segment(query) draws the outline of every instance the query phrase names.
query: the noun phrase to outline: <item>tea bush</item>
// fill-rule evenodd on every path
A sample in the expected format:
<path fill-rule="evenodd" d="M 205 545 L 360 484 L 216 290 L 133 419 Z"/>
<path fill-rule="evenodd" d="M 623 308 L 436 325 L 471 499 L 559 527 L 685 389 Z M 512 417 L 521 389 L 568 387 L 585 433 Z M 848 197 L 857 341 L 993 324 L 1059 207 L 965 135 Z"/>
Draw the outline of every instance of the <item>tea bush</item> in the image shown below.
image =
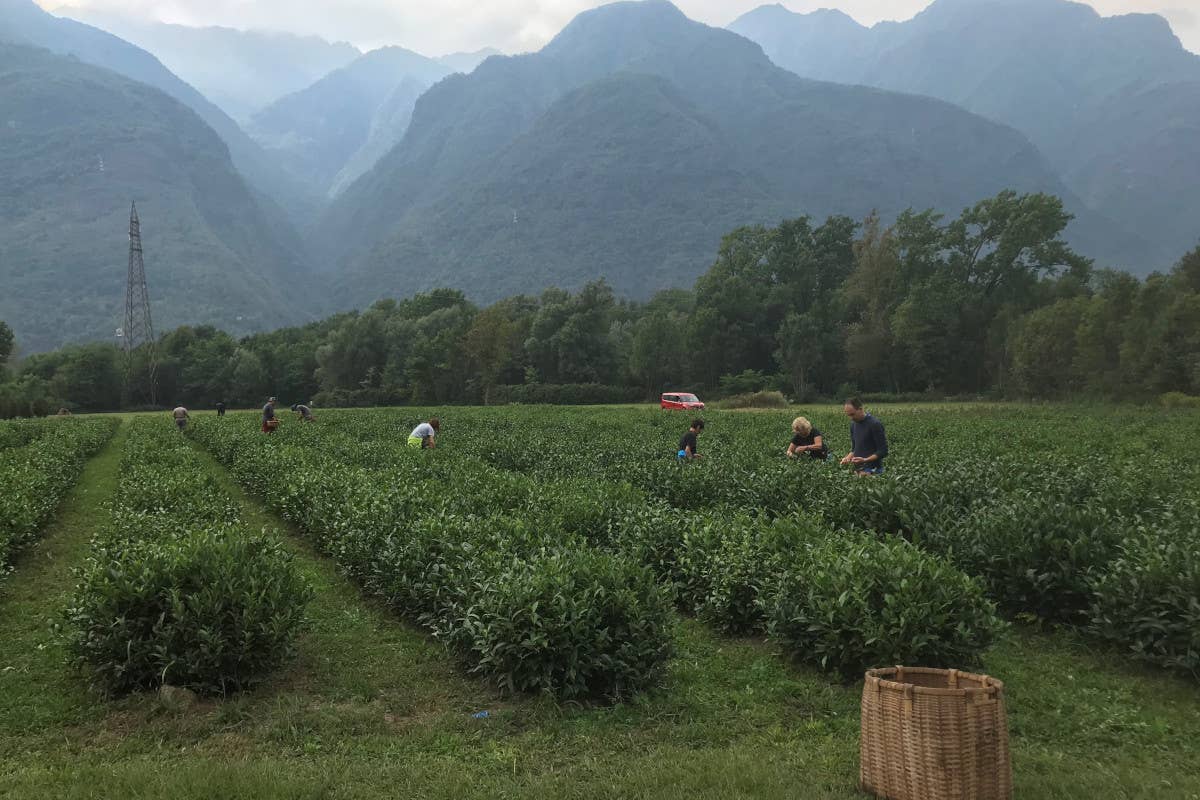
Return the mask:
<path fill-rule="evenodd" d="M 274 538 L 234 527 L 192 530 L 171 540 L 125 540 L 120 547 L 110 549 L 100 544 L 79 576 L 79 584 L 67 615 L 71 651 L 96 686 L 114 694 L 172 684 L 210 695 L 251 687 L 292 656 L 294 640 L 302 624 L 311 589 L 293 566 L 290 556 Z"/>
<path fill-rule="evenodd" d="M 818 518 L 799 516 L 771 522 L 746 518 L 712 519 L 694 535 L 686 537 L 680 559 L 681 569 L 687 576 L 687 593 L 682 598 L 696 614 L 727 634 L 744 634 L 762 630 L 766 627 L 760 596 L 765 587 L 777 581 L 783 572 L 803 558 L 806 551 L 815 544 L 837 534 Z"/>
<path fill-rule="evenodd" d="M 66 617 L 67 640 L 75 663 L 98 688 L 114 695 L 169 684 L 212 695 L 249 688 L 291 657 L 312 591 L 278 540 L 266 532 L 250 532 L 242 523 L 238 503 L 209 472 L 193 447 L 165 420 L 144 418 L 133 421 L 123 456 L 120 481 L 110 504 L 110 522 L 94 537 L 88 561 L 76 572 L 77 584 Z"/>
<path fill-rule="evenodd" d="M 115 418 L 98 419 L 61 419 L 5 422 L 4 429 L 9 445 L 0 451 L 0 578 L 5 573 L 16 551 L 31 541 L 48 521 L 77 480 L 88 458 L 97 452 L 112 436 L 118 424 Z"/>
<path fill-rule="evenodd" d="M 510 558 L 502 567 L 477 579 L 468 604 L 451 624 L 463 632 L 455 638 L 457 649 L 466 653 L 471 672 L 482 675 L 502 690 L 512 692 L 548 692 L 563 700 L 619 701 L 654 684 L 672 651 L 672 631 L 675 620 L 668 593 L 657 584 L 648 570 L 612 556 L 586 549 L 560 548 L 531 559 Z"/>
<path fill-rule="evenodd" d="M 1190 532 L 1166 534 L 1160 530 L 1140 530 L 1123 542 L 1118 556 L 1103 572 L 1092 579 L 1088 629 L 1093 635 L 1138 659 L 1195 677 L 1200 677 L 1200 545 L 1195 532 L 1200 529 L 1200 518 L 1193 517 L 1177 530 Z"/>
<path fill-rule="evenodd" d="M 973 665 L 1004 629 L 980 585 L 943 560 L 926 554 L 902 540 L 880 541 L 868 536 L 848 533 L 812 547 L 792 564 L 762 596 L 770 636 L 793 656 L 849 678 L 861 675 L 865 669 L 886 664 L 958 668 Z"/>
<path fill-rule="evenodd" d="M 1054 498 L 1027 497 L 1020 501 L 983 510 L 947 523 L 945 529 L 930 529 L 923 540 L 926 546 L 942 553 L 959 568 L 981 579 L 992 597 L 1009 613 L 1028 613 L 1050 621 L 1079 622 L 1090 601 L 1091 579 L 1115 559 L 1122 532 L 1122 522 L 1104 508 L 1066 504 Z"/>

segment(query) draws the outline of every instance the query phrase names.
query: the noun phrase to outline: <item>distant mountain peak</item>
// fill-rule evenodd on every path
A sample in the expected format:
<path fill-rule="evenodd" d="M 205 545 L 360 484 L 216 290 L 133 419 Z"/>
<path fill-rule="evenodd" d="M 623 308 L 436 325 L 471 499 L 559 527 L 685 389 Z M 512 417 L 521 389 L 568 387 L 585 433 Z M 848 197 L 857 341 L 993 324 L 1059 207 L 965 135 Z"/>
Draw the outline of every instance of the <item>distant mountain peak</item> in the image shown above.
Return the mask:
<path fill-rule="evenodd" d="M 646 39 L 688 27 L 696 27 L 700 25 L 689 18 L 669 0 L 621 0 L 580 13 L 556 36 L 540 52 L 547 55 L 556 55 L 568 49 L 583 46 L 592 49 L 610 44 L 614 37 L 627 37 L 633 39 Z"/>

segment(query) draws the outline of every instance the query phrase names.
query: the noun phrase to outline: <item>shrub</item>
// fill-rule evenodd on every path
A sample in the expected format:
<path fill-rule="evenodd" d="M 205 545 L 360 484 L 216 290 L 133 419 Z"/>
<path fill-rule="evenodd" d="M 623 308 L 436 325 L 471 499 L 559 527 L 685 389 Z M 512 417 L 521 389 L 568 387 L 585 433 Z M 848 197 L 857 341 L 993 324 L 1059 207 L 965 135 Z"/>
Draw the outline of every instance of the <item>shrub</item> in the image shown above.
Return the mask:
<path fill-rule="evenodd" d="M 1163 394 L 1159 396 L 1159 402 L 1162 407 L 1169 409 L 1200 409 L 1200 396 L 1193 396 L 1177 391 L 1171 391 Z"/>
<path fill-rule="evenodd" d="M 643 506 L 624 509 L 620 517 L 612 521 L 612 531 L 609 537 L 611 549 L 636 563 L 645 565 L 663 582 L 673 590 L 680 584 L 682 577 L 679 572 L 679 553 L 682 548 L 685 514 L 661 503 L 649 502 Z"/>
<path fill-rule="evenodd" d="M 686 536 L 680 558 L 681 570 L 687 574 L 685 596 L 693 611 L 724 633 L 743 634 L 765 629 L 765 623 L 760 596 L 764 588 L 777 581 L 781 573 L 814 543 L 833 533 L 816 517 L 796 516 L 770 523 L 745 517 L 728 518 L 723 515 L 713 518 L 694 535 Z"/>
<path fill-rule="evenodd" d="M 117 420 L 103 419 L 10 423 L 8 427 L 19 429 L 9 437 L 18 446 L 0 450 L 0 578 L 4 574 L 14 553 L 34 539 L 79 477 L 87 458 L 99 450 L 115 431 Z M 29 431 L 21 430 L 25 426 L 32 426 Z"/>
<path fill-rule="evenodd" d="M 1121 554 L 1102 574 L 1094 577 L 1088 627 L 1089 633 L 1122 649 L 1136 658 L 1193 676 L 1200 676 L 1200 544 L 1194 538 L 1195 524 L 1171 534 L 1158 530 L 1141 531 L 1122 545 Z"/>
<path fill-rule="evenodd" d="M 463 632 L 455 640 L 472 673 L 483 676 L 505 692 L 549 692 L 561 700 L 591 700 L 618 701 L 655 683 L 672 651 L 674 616 L 668 593 L 656 583 L 649 570 L 606 554 L 576 549 L 559 549 L 531 559 L 509 558 L 499 570 L 485 570 L 472 589 L 469 607 L 449 625 Z"/>
<path fill-rule="evenodd" d="M 96 686 L 115 694 L 169 684 L 208 694 L 220 694 L 251 686 L 293 654 L 293 642 L 312 592 L 281 545 L 264 535 L 247 535 L 238 528 L 201 529 L 168 541 L 140 541 L 128 536 L 112 549 L 97 539 L 92 557 L 77 574 L 79 582 L 66 615 L 71 649 L 78 664 L 87 672 Z"/>
<path fill-rule="evenodd" d="M 756 392 L 734 395 L 720 401 L 719 406 L 724 409 L 736 409 L 757 408 L 780 409 L 788 408 L 789 404 L 782 393 L 778 391 L 760 391 Z"/>
<path fill-rule="evenodd" d="M 1041 619 L 1065 622 L 1078 621 L 1090 602 L 1090 577 L 1108 565 L 1117 554 L 1120 522 L 1101 506 L 1080 506 L 1062 502 L 1057 498 L 1028 496 L 966 516 L 942 529 L 931 528 L 921 538 L 926 547 L 944 554 L 964 572 L 980 578 L 992 598 L 1010 613 L 1031 613 Z"/>
<path fill-rule="evenodd" d="M 792 655 L 848 678 L 859 676 L 866 668 L 894 664 L 956 668 L 974 665 L 1004 628 L 979 584 L 939 558 L 924 553 L 902 540 L 879 541 L 863 535 L 845 534 L 816 546 L 786 569 L 762 597 L 770 635 Z"/>

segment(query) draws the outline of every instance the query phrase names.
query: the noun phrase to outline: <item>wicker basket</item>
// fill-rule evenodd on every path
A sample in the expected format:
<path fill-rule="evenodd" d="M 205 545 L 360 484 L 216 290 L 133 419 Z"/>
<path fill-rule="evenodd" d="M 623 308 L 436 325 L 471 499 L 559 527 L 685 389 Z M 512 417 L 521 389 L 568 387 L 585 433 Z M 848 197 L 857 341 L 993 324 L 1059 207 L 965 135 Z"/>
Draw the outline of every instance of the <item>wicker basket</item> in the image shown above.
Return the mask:
<path fill-rule="evenodd" d="M 897 667 L 867 671 L 861 704 L 861 757 L 860 782 L 862 790 L 892 800 L 1007 800 L 1013 794 L 1008 733 L 1002 683 L 989 677 L 959 671 Z"/>

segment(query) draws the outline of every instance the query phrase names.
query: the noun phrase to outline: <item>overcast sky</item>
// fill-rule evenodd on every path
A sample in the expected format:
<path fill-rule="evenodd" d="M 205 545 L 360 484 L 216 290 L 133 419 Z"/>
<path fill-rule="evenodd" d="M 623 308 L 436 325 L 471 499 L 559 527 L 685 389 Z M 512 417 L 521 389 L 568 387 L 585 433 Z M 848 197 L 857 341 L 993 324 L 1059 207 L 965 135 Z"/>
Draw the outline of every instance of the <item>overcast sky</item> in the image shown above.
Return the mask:
<path fill-rule="evenodd" d="M 538 49 L 582 10 L 604 4 L 603 0 L 37 0 L 49 10 L 71 6 L 190 25 L 208 25 L 281 30 L 349 41 L 364 49 L 395 43 L 429 55 L 493 46 L 512 53 Z M 1142 12 L 1159 13 L 1168 18 L 1177 34 L 1193 52 L 1200 52 L 1200 4 L 1195 0 L 1088 0 L 1102 15 Z M 908 19 L 928 4 L 929 0 L 784 0 L 784 5 L 800 12 L 836 6 L 866 25 L 885 19 Z M 676 4 L 692 18 L 722 27 L 742 13 L 770 0 L 676 0 Z"/>

